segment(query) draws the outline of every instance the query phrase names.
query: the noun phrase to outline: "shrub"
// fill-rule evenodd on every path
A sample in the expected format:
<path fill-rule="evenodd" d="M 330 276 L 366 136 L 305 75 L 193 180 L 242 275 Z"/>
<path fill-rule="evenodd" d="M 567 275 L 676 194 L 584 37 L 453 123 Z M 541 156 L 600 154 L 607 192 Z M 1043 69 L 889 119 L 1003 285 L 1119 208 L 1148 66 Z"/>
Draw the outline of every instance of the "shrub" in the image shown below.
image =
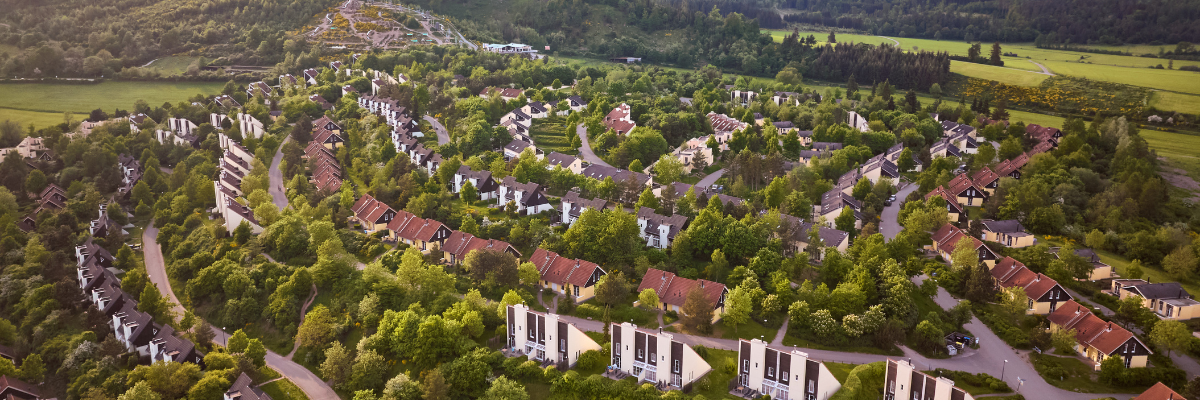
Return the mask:
<path fill-rule="evenodd" d="M 842 388 L 831 397 L 830 400 L 874 400 L 878 399 L 884 385 L 885 364 L 881 362 L 860 365 L 851 370 Z"/>

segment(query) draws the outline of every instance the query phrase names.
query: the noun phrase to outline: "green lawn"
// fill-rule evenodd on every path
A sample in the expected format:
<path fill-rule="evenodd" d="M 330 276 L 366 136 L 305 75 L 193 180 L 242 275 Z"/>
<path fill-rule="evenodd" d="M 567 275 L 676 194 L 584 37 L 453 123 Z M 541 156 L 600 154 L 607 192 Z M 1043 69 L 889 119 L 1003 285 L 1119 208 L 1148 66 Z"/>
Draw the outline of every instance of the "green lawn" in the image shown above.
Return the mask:
<path fill-rule="evenodd" d="M 1014 85 L 1032 87 L 1037 86 L 1049 77 L 1049 75 L 1010 68 L 951 60 L 951 72 L 975 78 L 992 80 Z"/>
<path fill-rule="evenodd" d="M 558 116 L 535 120 L 531 127 L 530 132 L 536 146 L 547 153 L 556 151 L 561 153 L 574 155 L 578 152 L 577 149 L 571 147 L 570 135 L 575 134 L 575 130 L 565 126 L 565 119 Z"/>
<path fill-rule="evenodd" d="M 1110 385 L 1098 382 L 1098 372 L 1094 371 L 1092 366 L 1084 362 L 1077 357 L 1060 357 L 1034 353 L 1030 353 L 1031 360 L 1039 374 L 1050 384 L 1062 389 L 1083 393 L 1140 393 L 1147 388 L 1140 386 Z"/>
<path fill-rule="evenodd" d="M 308 400 L 308 398 L 298 386 L 286 379 L 281 379 L 259 387 L 274 400 Z"/>
<path fill-rule="evenodd" d="M 726 321 L 723 319 L 714 325 L 714 336 L 726 339 L 737 339 L 741 338 L 750 339 L 760 339 L 770 343 L 778 332 L 778 328 L 769 328 L 756 321 L 752 321 L 746 324 L 737 326 L 736 330 L 732 327 L 726 326 Z"/>
<path fill-rule="evenodd" d="M 832 374 L 840 383 L 844 384 L 851 370 L 857 366 L 857 364 L 840 363 L 832 362 L 824 362 L 823 364 L 829 369 Z"/>
<path fill-rule="evenodd" d="M 152 106 L 158 106 L 165 102 L 177 103 L 197 94 L 213 95 L 220 92 L 223 83 L 195 82 L 141 82 L 108 81 L 99 83 L 8 83 L 0 84 L 0 107 L 5 113 L 15 110 L 33 112 L 37 113 L 14 114 L 11 118 L 23 124 L 51 122 L 46 113 L 57 115 L 56 122 L 61 121 L 63 112 L 69 111 L 76 114 L 76 118 L 80 119 L 92 110 L 102 108 L 111 114 L 115 108 L 131 110 L 138 99 L 144 100 Z"/>
<path fill-rule="evenodd" d="M 62 112 L 42 112 L 28 111 L 5 108 L 0 108 L 0 121 L 10 120 L 18 122 L 24 128 L 31 124 L 38 128 L 42 128 L 63 122 L 64 116 Z M 72 118 L 76 121 L 82 120 L 87 115 L 77 114 Z"/>
<path fill-rule="evenodd" d="M 1161 110 L 1173 111 L 1194 114 L 1200 114 L 1200 96 L 1166 91 L 1155 91 L 1151 93 L 1149 104 L 1152 106 Z"/>
<path fill-rule="evenodd" d="M 702 394 L 705 399 L 734 399 L 738 398 L 730 394 L 728 385 L 735 377 L 737 352 L 699 347 L 695 349 L 712 369 L 709 373 L 695 383 L 691 394 L 695 397 Z"/>
<path fill-rule="evenodd" d="M 1151 149 L 1155 150 L 1159 156 L 1166 158 L 1168 165 L 1186 171 L 1188 176 L 1200 182 L 1200 146 L 1200 136 L 1188 134 L 1168 132 L 1146 129 L 1140 131 L 1140 135 L 1146 140 Z"/>
<path fill-rule="evenodd" d="M 187 67 L 193 62 L 199 59 L 199 57 L 181 56 L 169 56 L 167 57 L 159 58 L 151 63 L 147 68 L 158 70 L 164 75 L 181 75 L 187 71 Z"/>
<path fill-rule="evenodd" d="M 1057 74 L 1069 75 L 1104 81 L 1193 94 L 1200 94 L 1200 73 L 1187 71 L 1129 67 L 1062 61 L 1044 61 L 1045 65 Z"/>

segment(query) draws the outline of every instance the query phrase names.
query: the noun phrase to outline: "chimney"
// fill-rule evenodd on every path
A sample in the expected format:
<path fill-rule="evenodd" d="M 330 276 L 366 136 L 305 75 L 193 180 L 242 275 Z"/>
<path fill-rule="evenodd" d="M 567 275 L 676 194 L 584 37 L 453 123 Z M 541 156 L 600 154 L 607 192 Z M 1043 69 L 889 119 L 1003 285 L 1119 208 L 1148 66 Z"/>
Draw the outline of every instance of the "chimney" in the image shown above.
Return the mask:
<path fill-rule="evenodd" d="M 1112 329 L 1112 323 L 1110 322 L 1109 321 L 1106 328 L 1106 332 L 1110 332 Z"/>

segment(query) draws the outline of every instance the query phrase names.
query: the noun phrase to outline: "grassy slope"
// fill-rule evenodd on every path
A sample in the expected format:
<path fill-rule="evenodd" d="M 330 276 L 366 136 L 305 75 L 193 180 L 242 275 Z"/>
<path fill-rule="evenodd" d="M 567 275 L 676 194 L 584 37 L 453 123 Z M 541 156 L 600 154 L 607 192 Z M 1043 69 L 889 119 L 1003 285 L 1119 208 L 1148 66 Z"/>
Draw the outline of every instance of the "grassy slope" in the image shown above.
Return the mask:
<path fill-rule="evenodd" d="M 1140 130 L 1140 135 L 1147 141 L 1150 147 L 1157 152 L 1159 156 L 1166 158 L 1169 166 L 1183 169 L 1192 178 L 1200 181 L 1200 152 L 1196 149 L 1200 149 L 1200 136 L 1151 130 Z"/>
<path fill-rule="evenodd" d="M 576 149 L 571 148 L 568 133 L 574 134 L 575 130 L 563 126 L 565 119 L 558 116 L 535 121 L 530 130 L 533 139 L 537 146 L 548 153 L 555 151 L 567 154 L 573 154 L 578 153 Z"/>
<path fill-rule="evenodd" d="M 164 102 L 176 103 L 196 94 L 210 95 L 220 93 L 223 83 L 195 82 L 127 82 L 109 81 L 96 84 L 42 83 L 16 83 L 0 84 L 0 118 L 11 119 L 25 125 L 32 123 L 40 127 L 61 121 L 63 112 L 68 111 L 75 113 L 78 119 L 97 108 L 102 108 L 110 113 L 116 108 L 130 110 L 138 99 L 146 100 L 152 106 L 160 105 Z"/>
<path fill-rule="evenodd" d="M 309 400 L 302 390 L 289 380 L 281 379 L 259 387 L 274 400 Z"/>
<path fill-rule="evenodd" d="M 1035 72 L 1021 70 L 1010 68 L 951 60 L 951 72 L 970 77 L 998 81 L 1014 85 L 1032 87 L 1037 86 L 1050 76 Z"/>
<path fill-rule="evenodd" d="M 1159 109 L 1168 110 L 1193 114 L 1200 114 L 1200 96 L 1164 91 L 1154 91 L 1151 96 L 1149 104 Z"/>
<path fill-rule="evenodd" d="M 197 60 L 200 57 L 178 56 L 170 56 L 157 59 L 150 64 L 149 68 L 158 70 L 165 75 L 179 75 L 184 73 L 192 62 Z"/>

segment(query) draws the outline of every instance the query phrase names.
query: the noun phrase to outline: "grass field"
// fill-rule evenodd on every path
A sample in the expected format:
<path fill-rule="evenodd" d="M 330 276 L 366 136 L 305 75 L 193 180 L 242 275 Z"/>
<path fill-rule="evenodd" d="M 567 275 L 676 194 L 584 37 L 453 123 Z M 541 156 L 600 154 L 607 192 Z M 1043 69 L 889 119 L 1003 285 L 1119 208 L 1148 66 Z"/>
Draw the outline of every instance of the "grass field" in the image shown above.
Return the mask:
<path fill-rule="evenodd" d="M 286 379 L 280 379 L 259 387 L 274 400 L 308 400 L 308 398 L 298 386 Z"/>
<path fill-rule="evenodd" d="M 951 72 L 975 78 L 985 79 L 998 81 L 1013 85 L 1032 87 L 1038 86 L 1050 76 L 1041 73 L 1026 71 L 1003 67 L 951 60 Z"/>
<path fill-rule="evenodd" d="M 1187 175 L 1200 182 L 1200 143 L 1200 136 L 1179 133 L 1165 132 L 1146 129 L 1140 131 L 1140 135 L 1146 140 L 1151 149 L 1155 150 L 1159 156 L 1166 158 L 1168 165 L 1186 171 Z"/>
<path fill-rule="evenodd" d="M 1192 95 L 1180 93 L 1163 91 L 1156 91 L 1151 93 L 1149 104 L 1150 105 L 1159 109 L 1194 114 L 1200 114 L 1200 95 Z"/>
<path fill-rule="evenodd" d="M 1141 68 L 1134 68 L 1060 61 L 1045 61 L 1044 64 L 1055 73 L 1117 83 L 1185 93 L 1200 94 L 1200 73 L 1176 70 Z"/>
<path fill-rule="evenodd" d="M 556 151 L 561 153 L 574 155 L 579 151 L 571 147 L 570 138 L 569 134 L 574 134 L 575 130 L 564 126 L 565 119 L 561 117 L 556 116 L 535 121 L 531 127 L 530 132 L 535 144 L 541 149 L 548 153 Z"/>
<path fill-rule="evenodd" d="M 170 56 L 157 59 L 150 64 L 147 68 L 159 70 L 163 75 L 180 75 L 187 71 L 187 67 L 193 62 L 200 58 L 198 57 L 182 56 Z"/>
<path fill-rule="evenodd" d="M 96 108 L 102 108 L 111 113 L 117 108 L 131 110 L 138 99 L 144 100 L 152 106 L 158 106 L 165 102 L 177 103 L 197 94 L 213 95 L 220 92 L 223 83 L 195 82 L 140 82 L 109 81 L 100 83 L 77 84 L 69 83 L 10 83 L 0 84 L 0 118 L 11 119 L 25 125 L 32 123 L 40 127 L 61 122 L 63 112 L 70 111 L 76 115 L 77 120 Z"/>

